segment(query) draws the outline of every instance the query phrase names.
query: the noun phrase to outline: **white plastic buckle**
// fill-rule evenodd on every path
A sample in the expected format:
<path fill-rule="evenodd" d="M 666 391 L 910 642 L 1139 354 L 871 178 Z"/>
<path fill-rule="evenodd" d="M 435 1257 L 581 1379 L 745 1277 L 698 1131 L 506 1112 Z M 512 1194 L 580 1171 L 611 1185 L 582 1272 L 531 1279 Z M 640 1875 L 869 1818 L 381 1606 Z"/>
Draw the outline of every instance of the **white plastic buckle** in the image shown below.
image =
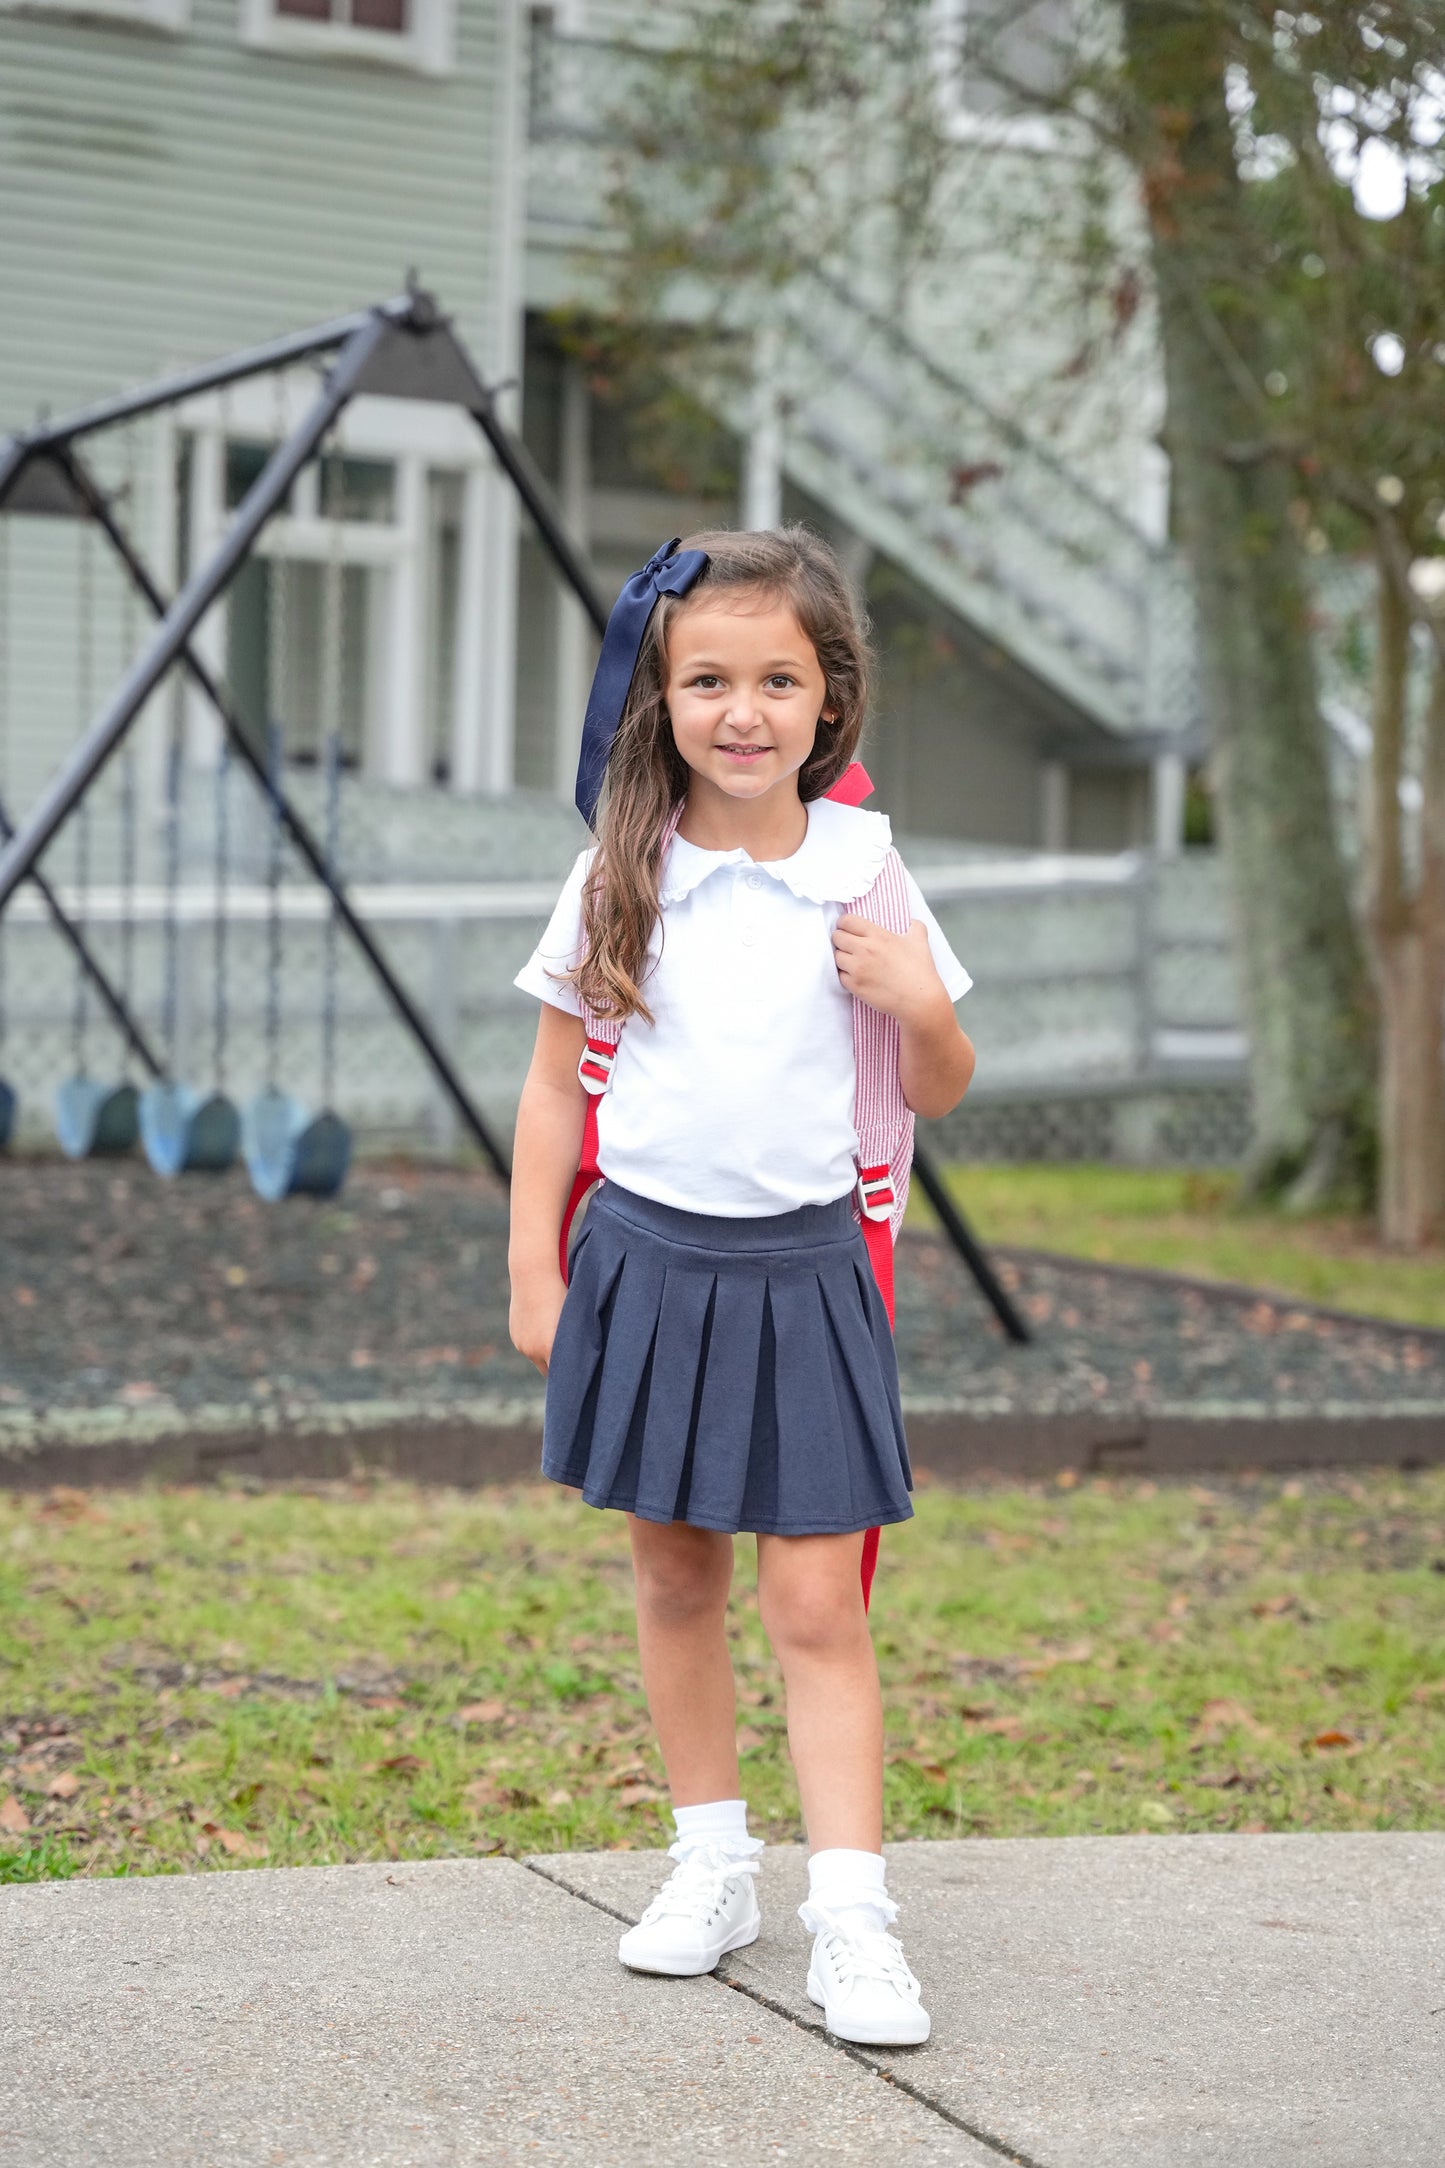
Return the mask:
<path fill-rule="evenodd" d="M 891 1167 L 884 1165 L 860 1169 L 857 1190 L 860 1213 L 867 1219 L 880 1222 L 889 1220 L 895 1208 L 896 1200 Z"/>
<path fill-rule="evenodd" d="M 588 1037 L 578 1063 L 578 1077 L 585 1090 L 594 1097 L 604 1094 L 611 1089 L 617 1053 L 617 1045 Z"/>

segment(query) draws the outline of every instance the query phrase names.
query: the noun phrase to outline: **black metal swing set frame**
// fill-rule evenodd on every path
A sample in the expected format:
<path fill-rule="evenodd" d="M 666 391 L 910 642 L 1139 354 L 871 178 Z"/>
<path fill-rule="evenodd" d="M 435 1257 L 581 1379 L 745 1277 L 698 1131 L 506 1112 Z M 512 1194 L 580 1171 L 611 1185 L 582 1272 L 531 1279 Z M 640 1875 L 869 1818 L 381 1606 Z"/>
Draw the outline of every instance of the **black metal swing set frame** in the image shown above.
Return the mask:
<path fill-rule="evenodd" d="M 0 805 L 0 917 L 19 887 L 30 879 L 130 1049 L 154 1078 L 163 1067 L 117 988 L 40 870 L 39 862 L 172 667 L 179 663 L 216 715 L 234 758 L 246 767 L 304 866 L 328 893 L 334 913 L 362 954 L 472 1137 L 503 1182 L 510 1176 L 507 1154 L 447 1052 L 350 899 L 330 853 L 289 797 L 279 772 L 245 727 L 224 686 L 193 644 L 195 629 L 247 560 L 256 540 L 352 399 L 369 393 L 459 406 L 473 419 L 516 492 L 560 576 L 600 635 L 609 612 L 585 558 L 561 524 L 544 480 L 523 444 L 498 416 L 496 402 L 436 300 L 412 282 L 403 294 L 378 305 L 243 351 L 0 439 L 0 510 L 56 513 L 94 520 L 157 622 L 111 696 L 25 817 L 14 825 Z M 165 596 L 83 454 L 86 437 L 250 377 L 331 356 L 310 409 L 272 452 L 239 504 L 227 532 L 172 599 Z M 915 1172 L 947 1235 L 1011 1338 L 1024 1341 L 1030 1334 L 924 1150 L 915 1150 Z"/>

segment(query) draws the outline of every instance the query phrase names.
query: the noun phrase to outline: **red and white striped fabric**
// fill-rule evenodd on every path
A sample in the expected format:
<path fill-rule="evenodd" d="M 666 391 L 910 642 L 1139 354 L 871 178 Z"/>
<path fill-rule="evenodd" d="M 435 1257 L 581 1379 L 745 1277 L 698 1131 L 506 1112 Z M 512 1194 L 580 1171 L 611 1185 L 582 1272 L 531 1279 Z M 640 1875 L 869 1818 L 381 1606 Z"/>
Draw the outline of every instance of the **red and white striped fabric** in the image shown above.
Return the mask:
<path fill-rule="evenodd" d="M 863 1221 L 886 1221 L 895 1237 L 906 1209 L 915 1121 L 904 1099 L 899 1073 L 900 1033 L 897 1021 L 856 998 L 854 1002 L 854 1042 L 856 1075 L 854 1119 L 858 1137 L 859 1205 Z M 899 935 L 909 932 L 911 909 L 902 862 L 892 847 L 871 890 L 848 906 L 849 911 Z"/>

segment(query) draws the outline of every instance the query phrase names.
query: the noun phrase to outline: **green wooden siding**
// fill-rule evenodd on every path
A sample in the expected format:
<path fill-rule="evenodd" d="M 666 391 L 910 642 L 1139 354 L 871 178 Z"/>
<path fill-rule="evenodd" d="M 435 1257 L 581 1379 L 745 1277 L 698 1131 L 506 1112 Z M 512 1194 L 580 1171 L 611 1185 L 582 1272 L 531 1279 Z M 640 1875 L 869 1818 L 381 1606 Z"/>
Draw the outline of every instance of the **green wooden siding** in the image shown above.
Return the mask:
<path fill-rule="evenodd" d="M 512 178 L 505 169 L 517 96 L 510 0 L 458 0 L 455 74 L 440 78 L 350 58 L 316 59 L 254 49 L 241 43 L 237 0 L 195 0 L 191 27 L 180 35 L 50 13 L 0 12 L 0 428 L 27 419 L 40 401 L 60 407 L 381 298 L 399 289 L 408 264 L 439 292 L 486 367 L 507 361 L 513 329 L 502 254 Z"/>

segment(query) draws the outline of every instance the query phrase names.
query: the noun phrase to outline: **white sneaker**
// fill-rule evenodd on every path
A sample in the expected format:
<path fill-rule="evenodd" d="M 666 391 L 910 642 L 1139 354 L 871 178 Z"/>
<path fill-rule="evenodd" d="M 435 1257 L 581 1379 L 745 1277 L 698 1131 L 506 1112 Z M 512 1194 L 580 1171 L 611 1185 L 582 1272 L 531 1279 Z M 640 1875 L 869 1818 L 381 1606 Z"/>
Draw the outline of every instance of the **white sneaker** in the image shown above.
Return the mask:
<path fill-rule="evenodd" d="M 929 2039 L 931 2020 L 921 2006 L 921 1986 L 906 1962 L 898 1939 L 884 1931 L 861 1928 L 812 1903 L 806 1907 L 807 1924 L 816 1930 L 806 1989 L 812 2001 L 823 2008 L 827 2030 L 843 2040 L 868 2045 L 913 2045 Z"/>
<path fill-rule="evenodd" d="M 760 1915 L 753 1882 L 759 1871 L 757 1859 L 736 1859 L 710 1846 L 693 1851 L 675 1870 L 636 1924 L 619 1941 L 619 1958 L 628 1968 L 657 1975 L 688 1976 L 711 1972 L 725 1953 L 755 1942 L 760 1930 Z"/>

